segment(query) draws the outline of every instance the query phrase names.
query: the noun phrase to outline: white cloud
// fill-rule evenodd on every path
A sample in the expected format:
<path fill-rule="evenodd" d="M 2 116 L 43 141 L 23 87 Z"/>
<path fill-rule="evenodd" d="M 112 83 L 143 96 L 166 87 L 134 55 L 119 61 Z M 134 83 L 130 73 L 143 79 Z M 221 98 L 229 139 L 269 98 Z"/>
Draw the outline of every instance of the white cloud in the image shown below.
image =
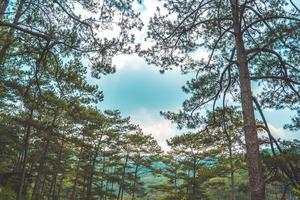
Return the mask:
<path fill-rule="evenodd" d="M 164 151 L 170 150 L 166 142 L 166 140 L 178 134 L 179 134 L 179 130 L 177 129 L 175 124 L 173 124 L 169 121 L 164 119 L 157 113 L 153 113 L 145 108 L 141 108 L 132 115 L 132 119 L 133 123 L 137 123 L 141 127 L 145 134 L 150 134 L 156 139 L 158 143 Z"/>
<path fill-rule="evenodd" d="M 154 14 L 156 11 L 157 7 L 160 7 L 158 8 L 163 9 L 163 4 L 161 1 L 155 0 L 146 0 L 142 3 L 144 4 L 144 8 L 141 13 L 140 18 L 143 20 L 144 26 L 141 31 L 136 31 L 135 33 L 137 41 L 138 42 L 142 43 L 143 47 L 146 48 L 150 46 L 151 45 L 149 41 L 144 41 L 147 35 L 147 31 L 149 23 L 150 18 L 154 16 Z"/>
<path fill-rule="evenodd" d="M 95 33 L 100 40 L 100 38 L 102 39 L 104 38 L 111 39 L 118 36 L 121 30 L 119 26 L 115 23 L 106 22 L 108 23 L 102 22 L 100 27 L 99 27 Z M 78 16 L 80 16 L 82 21 L 92 18 L 97 20 L 99 18 L 101 11 L 100 9 L 97 13 L 90 12 L 84 8 L 81 4 L 77 3 L 74 6 L 74 13 L 78 13 Z M 121 15 L 117 13 L 114 16 L 114 21 L 118 21 L 121 19 Z"/>
<path fill-rule="evenodd" d="M 136 29 L 132 30 L 132 32 L 135 36 L 136 40 L 136 42 L 141 44 L 143 50 L 151 46 L 152 44 L 149 40 L 145 41 L 146 36 L 147 38 L 147 33 L 149 21 L 151 17 L 153 17 L 157 7 L 163 8 L 163 4 L 157 0 L 145 0 L 142 5 L 136 2 L 133 5 L 133 9 L 141 12 L 140 17 L 143 21 L 144 25 L 141 31 L 140 31 Z M 136 54 L 130 55 L 123 54 L 119 55 L 116 55 L 113 59 L 113 64 L 116 66 L 117 70 L 128 68 L 131 68 L 136 69 L 140 66 L 145 66 L 146 64 L 145 60 L 137 55 Z M 107 30 L 108 34 L 111 32 Z"/>
<path fill-rule="evenodd" d="M 288 130 L 286 130 L 281 127 L 276 127 L 273 125 L 272 124 L 268 123 L 268 125 L 272 135 L 276 138 L 280 138 L 285 140 L 300 139 L 300 134 L 296 132 L 292 132 Z"/>
<path fill-rule="evenodd" d="M 145 60 L 137 55 L 138 54 L 126 55 L 122 54 L 114 57 L 112 63 L 113 61 L 113 65 L 115 65 L 117 69 L 118 70 L 122 70 L 126 68 L 135 69 L 139 69 L 137 68 L 142 67 L 146 65 L 147 65 Z"/>

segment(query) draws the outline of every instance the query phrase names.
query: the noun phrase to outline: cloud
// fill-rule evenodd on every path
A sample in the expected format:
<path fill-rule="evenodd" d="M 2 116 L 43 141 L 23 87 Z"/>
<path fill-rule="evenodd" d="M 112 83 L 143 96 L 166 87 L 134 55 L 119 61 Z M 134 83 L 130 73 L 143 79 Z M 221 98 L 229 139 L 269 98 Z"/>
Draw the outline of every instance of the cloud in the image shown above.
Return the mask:
<path fill-rule="evenodd" d="M 136 41 L 142 43 L 143 47 L 147 48 L 152 44 L 148 41 L 144 41 L 147 35 L 147 33 L 149 22 L 151 17 L 153 17 L 155 12 L 158 6 L 161 9 L 163 9 L 163 4 L 161 1 L 155 0 L 145 0 L 143 3 L 143 9 L 141 12 L 140 18 L 143 20 L 144 26 L 141 31 L 136 31 L 135 33 Z"/>
<path fill-rule="evenodd" d="M 132 122 L 135 123 L 139 124 L 145 134 L 150 134 L 156 139 L 158 143 L 164 151 L 166 151 L 170 149 L 167 144 L 166 140 L 176 135 L 180 134 L 180 131 L 177 129 L 175 124 L 173 124 L 169 121 L 162 118 L 159 114 L 160 113 L 154 113 L 144 108 L 142 108 L 138 110 L 132 115 Z"/>
<path fill-rule="evenodd" d="M 152 44 L 149 40 L 145 41 L 145 39 L 147 36 L 148 27 L 150 18 L 153 17 L 157 7 L 163 8 L 163 3 L 157 0 L 145 0 L 142 5 L 136 2 L 133 5 L 133 9 L 134 9 L 139 12 L 140 12 L 140 17 L 143 21 L 144 25 L 141 31 L 135 29 L 131 32 L 135 35 L 136 42 L 141 44 L 142 48 L 142 49 L 146 49 L 150 47 Z M 132 69 L 136 69 L 139 67 L 147 65 L 147 64 L 144 59 L 140 57 L 136 54 L 131 55 L 127 55 L 121 54 L 123 55 L 118 55 L 113 58 L 113 65 L 115 65 L 117 69 L 117 70 L 121 70 L 130 68 Z"/>
<path fill-rule="evenodd" d="M 136 54 L 128 55 L 122 54 L 114 57 L 112 63 L 113 61 L 113 65 L 115 65 L 117 69 L 118 70 L 122 70 L 130 68 L 131 69 L 135 70 L 139 68 L 140 67 L 145 67 L 143 66 L 147 65 L 144 59 L 140 57 Z"/>
<path fill-rule="evenodd" d="M 283 129 L 282 127 L 276 127 L 273 125 L 269 123 L 268 124 L 268 125 L 272 135 L 276 138 L 284 139 L 285 140 L 300 139 L 300 134 L 298 133 Z"/>

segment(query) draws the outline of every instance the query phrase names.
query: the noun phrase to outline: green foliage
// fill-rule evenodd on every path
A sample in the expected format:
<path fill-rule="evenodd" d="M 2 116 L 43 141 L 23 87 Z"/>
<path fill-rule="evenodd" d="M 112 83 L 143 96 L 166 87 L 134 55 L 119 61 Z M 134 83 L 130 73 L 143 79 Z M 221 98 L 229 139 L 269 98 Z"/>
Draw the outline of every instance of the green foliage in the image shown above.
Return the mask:
<path fill-rule="evenodd" d="M 166 113 L 168 118 L 179 123 L 180 127 L 185 126 L 202 129 L 176 136 L 168 140 L 170 151 L 164 154 L 155 139 L 150 135 L 146 135 L 138 126 L 131 123 L 129 117 L 124 118 L 119 111 L 101 110 L 96 106 L 104 97 L 98 86 L 87 81 L 90 75 L 96 78 L 115 71 L 111 61 L 113 56 L 119 53 L 132 53 L 138 50 L 140 46 L 134 44 L 134 37 L 131 33 L 131 29 L 141 29 L 142 23 L 132 6 L 133 0 L 88 1 L 84 0 L 27 1 L 19 0 L 0 3 L 0 200 L 21 199 L 39 200 L 44 199 L 154 199 L 169 200 L 228 199 L 234 195 L 238 199 L 247 199 L 249 189 L 245 167 L 241 112 L 238 108 L 225 105 L 226 92 L 230 92 L 235 102 L 239 101 L 237 88 L 238 82 L 237 73 L 233 67 L 222 70 L 229 54 L 228 48 L 232 48 L 233 39 L 227 32 L 216 47 L 220 56 L 213 56 L 208 66 L 205 60 L 198 61 L 189 56 L 201 46 L 212 49 L 214 45 L 210 35 L 215 36 L 220 34 L 219 25 L 220 17 L 227 18 L 228 6 L 225 2 L 218 0 L 222 13 L 210 12 L 206 15 L 212 20 L 198 24 L 185 17 L 182 12 L 194 10 L 196 1 L 170 1 L 165 6 L 172 13 L 178 13 L 178 19 L 184 23 L 169 21 L 165 16 L 156 15 L 151 21 L 149 28 L 150 36 L 157 41 L 156 46 L 147 52 L 143 52 L 149 62 L 161 65 L 163 70 L 169 69 L 171 65 L 181 66 L 184 72 L 197 70 L 200 76 L 187 83 L 184 91 L 192 94 L 192 98 L 184 102 L 184 110 L 178 114 Z M 250 33 L 258 43 L 282 51 L 290 75 L 289 77 L 296 85 L 299 77 L 297 68 L 290 65 L 299 61 L 297 54 L 292 55 L 293 49 L 286 50 L 286 45 L 296 47 L 299 41 L 292 39 L 298 37 L 297 23 L 282 18 L 282 23 L 270 22 L 278 34 L 283 35 L 279 39 L 261 23 L 254 24 Z M 299 188 L 295 185 L 289 186 L 291 180 L 282 174 L 287 162 L 296 168 L 289 171 L 299 172 L 299 141 L 285 141 L 280 143 L 283 150 L 276 158 L 267 153 L 263 153 L 265 171 L 270 195 L 283 195 L 277 188 L 286 188 L 294 195 L 299 195 Z M 265 81 L 269 90 L 261 93 L 260 99 L 264 106 L 280 108 L 292 105 L 298 100 L 293 96 L 293 88 L 281 79 Z M 270 63 L 274 66 L 281 65 L 273 52 L 259 51 L 260 57 L 254 58 L 250 63 L 250 75 L 256 80 L 258 75 L 263 76 L 284 73 L 280 70 L 269 68 Z M 284 1 L 270 1 L 261 14 L 275 18 L 280 15 L 297 18 L 298 14 L 284 10 Z M 207 102 L 220 97 L 224 92 L 223 108 L 214 107 L 214 112 L 208 112 L 206 117 L 189 115 Z M 162 25 L 166 30 L 161 29 L 163 36 L 171 33 L 169 44 L 157 35 L 157 27 Z M 245 41 L 247 48 L 255 48 L 251 38 L 247 36 Z M 299 129 L 297 116 L 289 129 Z M 121 31 L 111 37 L 102 37 L 116 29 Z M 258 17 L 245 17 L 245 23 L 249 23 Z M 261 38 L 258 29 L 267 34 L 269 38 Z M 78 10 L 91 16 L 79 16 Z M 267 98 L 273 94 L 279 101 Z M 195 15 L 194 20 L 204 20 L 199 16 Z M 224 22 L 223 26 L 230 27 L 231 23 Z M 199 70 L 199 65 L 208 67 Z M 288 44 L 282 45 L 281 38 Z M 219 83 L 220 78 L 227 84 Z M 217 1 L 208 1 L 214 5 Z M 248 1 L 252 5 L 256 1 Z"/>
<path fill-rule="evenodd" d="M 182 110 L 176 113 L 168 111 L 162 113 L 166 118 L 178 124 L 179 128 L 188 127 L 186 128 L 202 129 L 204 123 L 202 119 L 204 109 L 208 104 L 215 115 L 217 105 L 221 105 L 224 110 L 230 105 L 240 105 L 242 109 L 247 157 L 247 165 L 250 177 L 250 187 L 252 199 L 264 199 L 264 184 L 262 172 L 262 166 L 259 154 L 259 143 L 256 122 L 255 109 L 253 105 L 254 98 L 257 107 L 281 109 L 285 108 L 299 111 L 300 90 L 299 45 L 300 27 L 299 29 L 300 14 L 299 9 L 293 1 L 279 0 L 262 1 L 258 0 L 248 1 L 224 1 L 164 0 L 164 8 L 159 9 L 150 20 L 147 38 L 153 44 L 141 53 L 149 63 L 157 65 L 162 73 L 177 66 L 185 73 L 192 73 L 196 75 L 183 87 L 183 91 L 191 95 L 184 101 Z M 290 170 L 282 170 L 293 182 L 300 184 L 297 173 L 288 174 Z M 275 141 L 271 134 L 267 123 L 264 118 L 264 125 L 261 125 L 268 134 L 272 148 Z M 289 128 L 296 131 L 299 127 L 299 117 L 295 116 Z M 225 133 L 227 128 L 214 119 L 213 123 L 222 128 Z M 208 56 L 201 56 L 202 51 L 208 52 Z M 227 120 L 221 120 L 224 125 Z"/>
<path fill-rule="evenodd" d="M 135 51 L 134 38 L 129 31 L 136 28 L 140 29 L 142 24 L 132 7 L 132 0 L 112 1 L 56 1 L 28 2 L 21 0 L 9 2 L 9 7 L 1 3 L 0 32 L 1 41 L 0 56 L 1 75 L 0 94 L 1 99 L 0 116 L 1 120 L 0 137 L 1 141 L 0 156 L 0 186 L 10 184 L 18 200 L 24 197 L 31 199 L 70 199 L 80 198 L 91 199 L 115 196 L 120 191 L 125 194 L 143 195 L 144 189 L 139 171 L 144 168 L 149 169 L 161 151 L 155 140 L 150 136 L 145 134 L 136 126 L 131 124 L 128 118 L 122 118 L 118 111 L 101 111 L 94 106 L 104 97 L 97 85 L 87 83 L 87 70 L 91 71 L 92 76 L 98 78 L 104 74 L 116 71 L 111 63 L 112 57 L 118 53 L 131 53 Z M 103 37 L 103 33 L 118 29 L 123 30 L 110 37 Z M 80 16 L 77 11 L 85 12 L 87 16 Z M 128 161 L 124 158 L 129 154 Z M 117 21 L 118 27 L 114 26 Z"/>
<path fill-rule="evenodd" d="M 8 186 L 3 186 L 5 187 L 0 187 L 0 200 L 15 200 L 16 198 L 16 194 L 13 189 Z"/>

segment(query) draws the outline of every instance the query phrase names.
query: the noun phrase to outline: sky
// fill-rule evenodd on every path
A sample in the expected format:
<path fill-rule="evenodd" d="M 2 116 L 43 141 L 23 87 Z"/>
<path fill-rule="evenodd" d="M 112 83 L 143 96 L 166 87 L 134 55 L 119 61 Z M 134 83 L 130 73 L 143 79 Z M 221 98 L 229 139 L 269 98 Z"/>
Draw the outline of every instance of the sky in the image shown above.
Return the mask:
<path fill-rule="evenodd" d="M 159 111 L 176 111 L 180 109 L 183 101 L 189 96 L 182 92 L 181 88 L 190 77 L 182 75 L 179 70 L 175 70 L 169 71 L 164 74 L 159 73 L 158 67 L 150 66 L 141 58 L 136 55 L 132 55 L 130 56 L 119 56 L 122 58 L 115 58 L 123 64 L 119 66 L 116 73 L 104 77 L 99 80 L 99 85 L 104 94 L 104 101 L 100 103 L 100 108 L 111 109 L 119 109 L 123 116 L 130 116 L 132 123 L 139 124 L 145 133 L 153 135 L 164 149 L 168 149 L 165 140 L 175 135 L 180 133 L 175 124 L 172 125 L 169 121 L 160 116 Z"/>
<path fill-rule="evenodd" d="M 182 75 L 179 69 L 168 71 L 163 74 L 159 74 L 159 67 L 147 64 L 144 59 L 134 54 L 132 55 L 119 55 L 113 58 L 113 63 L 117 69 L 116 73 L 102 77 L 99 81 L 94 78 L 93 82 L 99 85 L 104 94 L 104 101 L 98 105 L 102 110 L 107 109 L 119 109 L 124 117 L 130 116 L 132 123 L 138 124 L 142 128 L 145 133 L 153 135 L 156 139 L 161 147 L 165 150 L 169 149 L 165 140 L 183 132 L 176 128 L 176 124 L 173 124 L 159 115 L 160 111 L 176 111 L 180 109 L 183 101 L 189 97 L 180 89 L 192 75 Z M 289 122 L 294 113 L 284 110 L 279 111 L 271 110 L 264 110 L 268 123 L 272 133 L 276 138 L 289 139 L 296 138 L 300 139 L 300 134 L 282 129 L 283 125 Z M 156 0 L 144 0 L 143 4 L 134 4 L 136 10 L 141 10 L 141 17 L 145 25 L 141 32 L 137 31 L 136 33 L 137 42 L 143 42 L 143 45 L 150 45 L 144 42 L 148 21 L 155 11 L 157 6 L 161 6 L 161 3 Z M 207 55 L 207 52 L 198 52 L 203 56 Z"/>

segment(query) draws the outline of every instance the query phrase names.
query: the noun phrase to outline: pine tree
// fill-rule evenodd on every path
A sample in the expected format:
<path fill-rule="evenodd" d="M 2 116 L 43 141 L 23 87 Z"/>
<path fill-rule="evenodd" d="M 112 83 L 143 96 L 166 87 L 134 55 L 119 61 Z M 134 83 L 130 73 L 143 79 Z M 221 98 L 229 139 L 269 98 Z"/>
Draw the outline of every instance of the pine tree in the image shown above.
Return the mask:
<path fill-rule="evenodd" d="M 259 144 L 256 127 L 256 122 L 252 99 L 253 95 L 251 82 L 256 81 L 271 84 L 273 88 L 267 86 L 266 91 L 261 93 L 266 101 L 271 100 L 279 102 L 268 94 L 280 94 L 275 88 L 280 87 L 289 94 L 295 94 L 297 99 L 298 88 L 294 88 L 297 84 L 299 75 L 291 75 L 291 73 L 298 74 L 297 62 L 295 56 L 299 54 L 298 42 L 299 30 L 299 10 L 292 2 L 291 9 L 286 7 L 287 3 L 285 0 L 275 1 L 241 1 L 237 0 L 227 1 L 194 1 L 190 0 L 174 1 L 165 1 L 165 10 L 159 9 L 150 22 L 148 37 L 155 43 L 152 47 L 143 52 L 148 62 L 160 66 L 162 72 L 176 66 L 180 66 L 183 72 L 196 72 L 196 77 L 190 81 L 184 90 L 193 96 L 184 102 L 184 111 L 177 114 L 171 113 L 166 114 L 168 118 L 178 122 L 180 126 L 185 125 L 191 127 L 199 125 L 199 109 L 209 102 L 213 102 L 213 110 L 220 96 L 225 101 L 230 93 L 233 99 L 240 102 L 242 108 L 248 168 L 250 182 L 251 198 L 256 200 L 265 199 L 265 194 L 261 160 L 259 154 Z M 205 49 L 210 52 L 207 59 L 202 59 L 200 53 Z M 286 56 L 294 59 L 287 60 Z M 262 67 L 261 63 L 269 67 Z M 197 55 L 200 59 L 195 59 Z"/>

